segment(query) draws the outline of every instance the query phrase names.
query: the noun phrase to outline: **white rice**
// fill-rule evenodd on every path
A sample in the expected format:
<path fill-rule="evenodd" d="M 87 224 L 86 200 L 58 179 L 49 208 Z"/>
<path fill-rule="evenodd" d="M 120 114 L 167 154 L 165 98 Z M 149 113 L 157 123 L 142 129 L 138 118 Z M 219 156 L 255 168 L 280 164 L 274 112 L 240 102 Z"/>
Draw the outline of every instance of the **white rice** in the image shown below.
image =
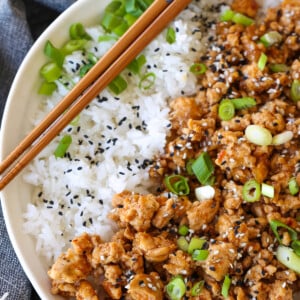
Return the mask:
<path fill-rule="evenodd" d="M 149 178 L 148 171 L 151 160 L 163 151 L 170 124 L 168 117 L 168 100 L 179 96 L 195 94 L 198 88 L 196 77 L 189 71 L 189 67 L 205 53 L 207 46 L 210 29 L 214 27 L 213 23 L 218 19 L 220 10 L 224 9 L 223 0 L 202 0 L 193 2 L 171 25 L 176 31 L 176 41 L 173 45 L 165 41 L 166 30 L 144 50 L 147 62 L 142 73 L 153 72 L 156 76 L 155 84 L 149 89 L 145 91 L 138 88 L 139 78 L 125 70 L 122 74 L 128 83 L 128 88 L 117 97 L 106 88 L 80 115 L 78 124 L 68 126 L 62 134 L 71 134 L 73 141 L 68 151 L 69 157 L 56 159 L 53 154 L 61 136 L 52 143 L 28 166 L 24 179 L 35 187 L 34 198 L 24 214 L 24 225 L 25 231 L 36 238 L 36 251 L 50 263 L 67 247 L 70 240 L 84 232 L 100 234 L 106 241 L 112 234 L 115 226 L 106 216 L 111 209 L 111 199 L 113 195 L 127 189 L 131 191 L 148 192 L 153 184 Z M 67 57 L 64 67 L 68 73 L 67 80 L 69 84 L 76 83 L 79 79 L 76 64 L 82 65 L 82 60 L 87 60 L 80 51 Z M 54 95 L 46 99 L 35 116 L 34 125 L 42 119 L 69 90 L 59 83 L 59 90 Z M 99 36 L 104 34 L 100 26 L 86 29 L 93 39 L 90 45 L 90 51 L 100 58 L 111 46 L 111 42 L 101 43 L 97 42 Z"/>

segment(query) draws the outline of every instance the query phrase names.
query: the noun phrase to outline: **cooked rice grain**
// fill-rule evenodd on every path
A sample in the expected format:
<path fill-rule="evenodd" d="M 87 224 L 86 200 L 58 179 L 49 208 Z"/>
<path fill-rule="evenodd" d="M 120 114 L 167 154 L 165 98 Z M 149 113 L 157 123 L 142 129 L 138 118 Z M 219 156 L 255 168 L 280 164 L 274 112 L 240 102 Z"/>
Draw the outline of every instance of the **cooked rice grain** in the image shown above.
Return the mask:
<path fill-rule="evenodd" d="M 66 249 L 70 240 L 83 232 L 100 234 L 107 239 L 113 234 L 114 225 L 106 216 L 111 208 L 111 197 L 125 189 L 137 192 L 145 192 L 153 186 L 148 175 L 149 166 L 153 157 L 163 151 L 170 124 L 168 117 L 169 110 L 168 103 L 169 99 L 184 95 L 194 94 L 198 87 L 196 78 L 188 69 L 205 52 L 211 31 L 218 18 L 220 10 L 224 9 L 224 0 L 205 1 L 193 2 L 171 25 L 176 31 L 176 43 L 168 44 L 165 39 L 166 31 L 157 37 L 144 51 L 147 61 L 142 73 L 153 72 L 156 76 L 155 84 L 147 90 L 138 89 L 139 77 L 126 70 L 121 73 L 128 82 L 128 88 L 118 97 L 106 89 L 81 113 L 77 124 L 68 126 L 61 134 L 71 134 L 73 141 L 66 156 L 61 159 L 56 159 L 53 154 L 60 137 L 53 141 L 28 167 L 23 179 L 35 187 L 34 198 L 24 214 L 24 226 L 26 233 L 35 237 L 37 252 L 50 262 Z M 79 51 L 67 57 L 64 65 L 67 75 L 58 82 L 59 87 L 58 92 L 43 102 L 35 117 L 34 126 L 43 118 L 79 79 L 79 69 L 88 60 L 83 52 Z M 100 26 L 87 29 L 92 38 L 89 51 L 98 57 L 102 56 L 113 43 L 97 43 L 98 37 L 104 33 Z"/>

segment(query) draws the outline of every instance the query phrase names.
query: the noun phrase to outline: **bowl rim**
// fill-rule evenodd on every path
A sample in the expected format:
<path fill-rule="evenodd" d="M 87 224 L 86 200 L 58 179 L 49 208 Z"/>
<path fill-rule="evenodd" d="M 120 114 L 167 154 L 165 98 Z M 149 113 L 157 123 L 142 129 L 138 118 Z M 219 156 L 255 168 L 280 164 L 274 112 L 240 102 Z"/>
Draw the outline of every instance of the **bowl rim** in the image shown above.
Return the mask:
<path fill-rule="evenodd" d="M 59 45 L 68 40 L 68 26 L 76 21 L 81 22 L 88 26 L 96 25 L 95 20 L 100 16 L 109 0 L 78 0 L 72 4 L 55 19 L 35 41 L 27 53 L 18 69 L 10 88 L 4 109 L 1 123 L 0 138 L 0 158 L 2 161 L 19 141 L 13 135 L 8 133 L 12 123 L 11 118 L 16 106 L 16 101 L 20 94 L 20 84 L 26 77 L 26 73 L 31 67 L 37 55 L 44 64 L 47 60 L 43 53 L 45 42 L 49 39 Z M 23 185 L 30 185 L 22 182 L 21 177 L 22 172 L 6 187 L 0 191 L 1 204 L 5 223 L 9 238 L 18 259 L 26 275 L 41 299 L 63 299 L 59 296 L 55 296 L 50 293 L 50 280 L 48 286 L 44 286 L 47 274 L 42 278 L 38 278 L 37 273 L 33 268 L 43 265 L 36 263 L 39 259 L 36 254 L 32 253 L 30 259 L 21 246 L 26 243 L 20 241 L 24 233 L 17 230 L 21 229 L 20 225 L 23 221 L 18 220 L 16 226 L 14 209 L 13 205 L 19 204 L 11 202 L 16 202 L 21 199 L 11 199 L 10 195 L 13 189 L 17 189 Z M 33 238 L 27 235 L 23 238 L 32 244 L 30 248 L 35 248 Z M 41 98 L 36 91 L 31 91 L 31 95 L 35 95 L 35 99 Z M 15 145 L 8 145 L 7 141 L 15 138 Z M 20 139 L 26 134 L 22 131 Z M 25 98 L 25 102 L 31 100 Z M 65 30 L 58 30 L 61 28 L 65 28 Z M 26 123 L 31 123 L 27 119 Z M 38 78 L 38 72 L 35 77 Z M 24 131 L 24 128 L 19 128 Z M 101 9 L 94 9 L 98 7 Z M 36 68 L 39 69 L 41 65 Z"/>

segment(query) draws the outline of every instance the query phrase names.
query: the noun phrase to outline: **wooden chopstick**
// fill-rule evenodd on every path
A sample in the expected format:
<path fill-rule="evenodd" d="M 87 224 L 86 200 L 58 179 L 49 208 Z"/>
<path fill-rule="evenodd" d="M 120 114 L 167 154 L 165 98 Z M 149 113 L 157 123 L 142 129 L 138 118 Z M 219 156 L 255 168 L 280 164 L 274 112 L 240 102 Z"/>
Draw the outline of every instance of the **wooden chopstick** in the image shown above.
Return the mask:
<path fill-rule="evenodd" d="M 39 125 L 35 127 L 5 159 L 0 166 L 0 174 L 2 174 L 6 169 L 10 167 L 12 163 L 28 149 L 36 139 L 52 125 L 58 117 L 63 114 L 90 85 L 115 61 L 122 52 L 126 50 L 131 43 L 138 37 L 159 14 L 169 5 L 168 2 L 161 0 L 155 0 L 144 15 L 136 21 L 118 41 L 97 63 L 74 87 L 42 121 Z"/>
<path fill-rule="evenodd" d="M 105 56 L 105 67 L 100 66 L 101 60 L 93 67 L 81 81 L 85 80 L 80 86 L 70 92 L 52 112 L 38 125 L 0 165 L 0 173 L 7 169 L 9 170 L 2 176 L 0 183 L 0 191 L 40 152 L 85 108 L 123 69 L 165 28 L 192 0 L 174 0 L 171 2 L 167 0 L 157 0 L 149 8 L 139 19 L 141 20 L 146 16 L 149 23 L 141 21 L 143 25 L 131 27 L 135 32 L 129 36 L 134 39 L 132 42 L 125 41 L 125 36 L 119 49 L 116 43 L 112 57 L 110 57 L 111 50 Z M 149 10 L 154 5 L 156 5 L 152 17 L 147 16 Z M 99 76 L 98 70 L 103 71 Z M 26 153 L 25 151 L 31 146 L 31 147 Z M 16 159 L 22 156 L 19 160 Z"/>

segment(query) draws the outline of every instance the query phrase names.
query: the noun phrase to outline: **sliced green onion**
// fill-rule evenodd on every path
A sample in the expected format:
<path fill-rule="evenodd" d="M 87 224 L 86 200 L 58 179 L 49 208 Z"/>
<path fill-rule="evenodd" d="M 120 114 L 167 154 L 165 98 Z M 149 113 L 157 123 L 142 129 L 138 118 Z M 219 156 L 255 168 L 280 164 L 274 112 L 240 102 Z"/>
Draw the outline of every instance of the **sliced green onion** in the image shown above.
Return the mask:
<path fill-rule="evenodd" d="M 300 256 L 300 241 L 298 240 L 294 240 L 293 242 L 292 240 L 291 246 L 295 253 L 299 256 Z"/>
<path fill-rule="evenodd" d="M 194 174 L 192 168 L 192 164 L 194 163 L 195 159 L 189 159 L 186 164 L 186 170 L 188 175 L 192 175 Z"/>
<path fill-rule="evenodd" d="M 264 34 L 260 39 L 260 40 L 266 48 L 267 47 L 268 47 L 281 42 L 282 40 L 282 36 L 279 32 L 275 31 L 271 31 L 269 32 Z"/>
<path fill-rule="evenodd" d="M 141 78 L 138 86 L 140 89 L 147 90 L 153 86 L 155 82 L 156 78 L 156 77 L 155 73 L 151 72 L 150 72 L 146 74 Z"/>
<path fill-rule="evenodd" d="M 103 17 L 101 21 L 101 25 L 109 32 L 111 32 L 113 28 L 115 28 L 120 25 L 123 21 L 122 17 L 120 17 L 109 12 L 106 12 Z"/>
<path fill-rule="evenodd" d="M 267 54 L 262 53 L 261 54 L 258 61 L 258 68 L 262 71 L 263 71 L 266 65 L 268 58 L 266 55 Z"/>
<path fill-rule="evenodd" d="M 45 45 L 44 50 L 44 54 L 48 57 L 60 67 L 63 65 L 64 60 L 64 56 L 62 52 L 57 48 L 48 40 Z"/>
<path fill-rule="evenodd" d="M 126 10 L 125 9 L 124 1 L 113 1 L 107 5 L 105 9 L 105 12 L 110 12 L 118 16 L 123 16 Z"/>
<path fill-rule="evenodd" d="M 229 10 L 227 10 L 223 12 L 221 16 L 221 21 L 227 22 L 231 21 L 237 24 L 243 25 L 246 26 L 252 25 L 254 22 L 254 20 L 248 17 L 243 14 Z"/>
<path fill-rule="evenodd" d="M 224 279 L 222 286 L 221 293 L 224 298 L 227 298 L 229 294 L 230 284 L 231 286 L 231 280 L 228 274 L 227 274 Z"/>
<path fill-rule="evenodd" d="M 202 261 L 206 260 L 209 254 L 209 251 L 205 249 L 197 249 L 193 251 L 192 255 L 192 259 L 196 261 Z"/>
<path fill-rule="evenodd" d="M 195 63 L 191 65 L 189 70 L 191 70 L 189 71 L 196 75 L 200 75 L 205 73 L 207 69 L 206 65 L 202 63 Z"/>
<path fill-rule="evenodd" d="M 292 82 L 291 89 L 291 97 L 294 102 L 296 102 L 300 100 L 300 82 L 299 80 L 295 80 Z"/>
<path fill-rule="evenodd" d="M 184 236 L 186 236 L 189 232 L 189 227 L 186 225 L 180 225 L 178 229 L 178 231 L 179 235 Z"/>
<path fill-rule="evenodd" d="M 84 48 L 86 44 L 86 40 L 80 39 L 82 40 L 71 40 L 66 43 L 61 49 L 62 53 L 65 55 L 67 55 L 73 53 L 75 51 L 84 49 Z"/>
<path fill-rule="evenodd" d="M 81 78 L 86 75 L 86 73 L 95 65 L 91 63 L 90 63 L 88 64 L 87 64 L 81 67 L 79 71 L 79 74 Z"/>
<path fill-rule="evenodd" d="M 237 98 L 231 99 L 232 102 L 235 108 L 236 109 L 240 110 L 241 109 L 251 108 L 252 107 L 257 105 L 255 104 L 257 104 L 255 99 L 250 97 L 243 97 L 241 98 Z"/>
<path fill-rule="evenodd" d="M 234 23 L 246 26 L 249 26 L 253 24 L 254 22 L 254 20 L 240 13 L 235 13 L 232 18 L 232 22 L 234 22 Z"/>
<path fill-rule="evenodd" d="M 122 36 L 127 30 L 129 27 L 128 23 L 124 21 L 122 21 L 119 25 L 111 29 L 112 32 L 118 36 Z"/>
<path fill-rule="evenodd" d="M 272 136 L 271 132 L 267 129 L 259 125 L 248 125 L 245 131 L 245 135 L 248 141 L 257 145 L 263 146 L 267 146 L 272 144 L 273 137 Z"/>
<path fill-rule="evenodd" d="M 57 87 L 55 83 L 53 82 L 46 82 L 44 81 L 41 85 L 38 91 L 39 94 L 44 95 L 52 95 L 52 94 L 56 89 Z"/>
<path fill-rule="evenodd" d="M 115 41 L 117 40 L 117 36 L 113 35 L 102 35 L 104 36 L 99 36 L 98 41 L 98 42 L 102 42 Z"/>
<path fill-rule="evenodd" d="M 70 135 L 66 135 L 64 136 L 63 136 L 54 152 L 54 156 L 57 158 L 60 158 L 64 156 L 67 150 L 72 142 L 72 137 Z"/>
<path fill-rule="evenodd" d="M 270 64 L 269 67 L 270 70 L 275 73 L 280 72 L 286 72 L 290 69 L 289 68 L 286 64 Z"/>
<path fill-rule="evenodd" d="M 201 293 L 205 283 L 204 280 L 202 280 L 198 282 L 193 285 L 191 289 L 191 296 L 195 297 L 196 296 L 200 295 Z"/>
<path fill-rule="evenodd" d="M 293 132 L 291 131 L 285 131 L 283 132 L 278 134 L 273 137 L 272 142 L 273 145 L 281 145 L 286 143 L 292 140 L 293 138 Z"/>
<path fill-rule="evenodd" d="M 192 237 L 192 238 L 189 243 L 187 252 L 190 254 L 191 254 L 196 250 L 201 250 L 206 241 L 207 240 L 196 237 Z"/>
<path fill-rule="evenodd" d="M 197 187 L 195 190 L 195 193 L 197 200 L 202 201 L 213 199 L 215 194 L 215 190 L 212 186 L 208 185 L 204 185 L 206 186 Z"/>
<path fill-rule="evenodd" d="M 87 58 L 90 63 L 95 64 L 98 62 L 98 58 L 92 53 L 90 51 L 87 55 Z"/>
<path fill-rule="evenodd" d="M 131 14 L 126 14 L 125 16 L 124 14 L 124 19 L 127 23 L 129 26 L 133 25 L 136 21 L 138 18 L 138 16 L 135 16 Z"/>
<path fill-rule="evenodd" d="M 89 40 L 91 39 L 90 35 L 88 35 L 82 23 L 75 23 L 71 25 L 69 29 L 69 34 L 70 38 L 75 40 L 78 39 L 84 39 Z"/>
<path fill-rule="evenodd" d="M 146 57 L 144 55 L 140 55 L 132 61 L 131 62 L 127 67 L 132 73 L 136 74 L 140 74 L 141 69 L 146 62 Z"/>
<path fill-rule="evenodd" d="M 244 185 L 242 189 L 242 193 L 243 199 L 247 202 L 255 202 L 259 200 L 261 195 L 261 189 L 260 185 L 256 180 L 252 179 L 249 179 Z"/>
<path fill-rule="evenodd" d="M 188 184 L 188 180 L 186 177 L 179 175 L 173 174 L 175 175 L 172 175 L 165 177 L 164 182 L 168 190 L 173 193 L 179 195 L 187 195 L 190 193 L 190 189 Z"/>
<path fill-rule="evenodd" d="M 229 9 L 227 10 L 225 10 L 221 15 L 220 20 L 224 22 L 227 22 L 232 21 L 233 15 L 234 17 L 235 12 Z"/>
<path fill-rule="evenodd" d="M 183 236 L 182 236 L 178 238 L 177 241 L 177 245 L 179 249 L 185 252 L 189 251 L 188 250 L 189 244 L 185 237 Z"/>
<path fill-rule="evenodd" d="M 176 33 L 174 29 L 175 28 L 169 27 L 168 27 L 166 35 L 166 41 L 170 44 L 172 44 L 176 42 Z"/>
<path fill-rule="evenodd" d="M 273 198 L 274 196 L 275 191 L 273 186 L 265 183 L 262 183 L 261 188 L 261 194 L 270 198 Z"/>
<path fill-rule="evenodd" d="M 138 9 L 137 5 L 137 1 L 133 0 L 128 0 L 126 1 L 125 2 L 125 8 L 127 13 L 135 13 Z"/>
<path fill-rule="evenodd" d="M 168 283 L 166 287 L 166 291 L 171 300 L 181 300 L 181 299 L 184 295 L 186 292 L 186 286 L 183 279 L 179 276 L 172 278 L 170 282 Z"/>
<path fill-rule="evenodd" d="M 297 240 L 298 235 L 296 231 L 292 228 L 285 224 L 280 221 L 276 220 L 271 220 L 270 222 L 269 220 L 270 226 L 275 236 L 280 244 L 282 243 L 282 241 L 279 235 L 277 228 L 281 227 L 287 229 L 288 232 L 292 240 Z"/>
<path fill-rule="evenodd" d="M 226 121 L 231 120 L 235 115 L 235 107 L 232 101 L 228 99 L 223 99 L 225 100 L 222 100 L 219 106 L 218 111 L 218 116 L 219 116 L 221 120 Z"/>
<path fill-rule="evenodd" d="M 77 115 L 70 123 L 70 125 L 75 126 L 77 126 L 79 122 L 80 118 L 80 115 Z"/>
<path fill-rule="evenodd" d="M 58 79 L 61 75 L 62 73 L 62 69 L 54 62 L 50 62 L 46 64 L 40 69 L 40 73 L 47 82 L 53 82 Z"/>
<path fill-rule="evenodd" d="M 289 190 L 291 195 L 296 195 L 299 191 L 299 186 L 297 182 L 295 177 L 293 177 L 289 180 L 288 184 Z"/>
<path fill-rule="evenodd" d="M 127 87 L 128 85 L 125 79 L 120 75 L 118 75 L 108 86 L 111 91 L 117 95 L 118 95 L 124 91 Z"/>
<path fill-rule="evenodd" d="M 300 274 L 300 258 L 291 248 L 281 245 L 277 247 L 276 256 L 279 262 L 286 266 L 288 268 L 294 271 L 299 274 Z"/>
<path fill-rule="evenodd" d="M 201 184 L 205 185 L 212 176 L 214 171 L 214 166 L 210 157 L 208 153 L 206 152 L 202 152 L 199 156 L 193 163 L 191 167 L 193 171 L 193 172 Z"/>

